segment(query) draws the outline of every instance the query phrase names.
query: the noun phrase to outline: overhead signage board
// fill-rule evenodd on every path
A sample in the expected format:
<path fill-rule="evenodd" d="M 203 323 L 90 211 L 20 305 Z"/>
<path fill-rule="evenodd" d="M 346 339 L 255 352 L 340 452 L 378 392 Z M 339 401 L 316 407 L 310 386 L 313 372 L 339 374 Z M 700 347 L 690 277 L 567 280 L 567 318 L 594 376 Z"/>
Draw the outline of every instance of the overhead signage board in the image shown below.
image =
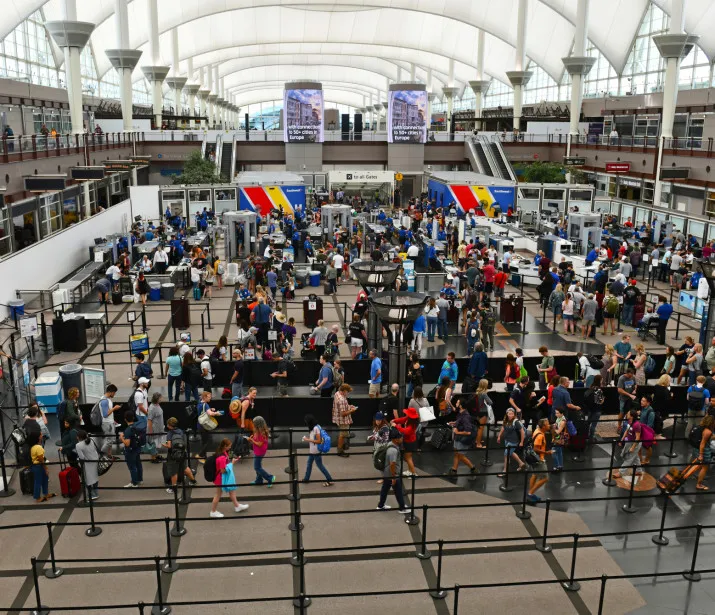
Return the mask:
<path fill-rule="evenodd" d="M 284 142 L 289 143 L 322 143 L 324 139 L 324 101 L 322 89 L 285 89 L 284 94 Z"/>
<path fill-rule="evenodd" d="M 331 170 L 329 172 L 329 181 L 331 185 L 336 184 L 349 184 L 354 183 L 358 184 L 371 183 L 375 184 L 382 183 L 392 183 L 396 176 L 390 171 L 367 171 L 363 170 L 357 171 L 335 171 Z"/>
<path fill-rule="evenodd" d="M 24 176 L 24 190 L 30 192 L 39 192 L 56 191 L 65 190 L 67 177 L 65 174 L 43 175 L 37 175 Z"/>
<path fill-rule="evenodd" d="M 85 367 L 83 368 L 84 390 L 84 395 L 85 399 L 100 399 L 103 397 L 106 387 L 106 379 L 105 370 L 96 368 Z"/>
<path fill-rule="evenodd" d="M 108 160 L 103 162 L 104 167 L 106 171 L 111 172 L 127 171 L 131 170 L 132 166 L 131 161 L 127 160 L 123 160 L 113 161 Z"/>
<path fill-rule="evenodd" d="M 563 156 L 563 166 L 584 166 L 586 163 L 586 157 L 570 156 Z"/>
<path fill-rule="evenodd" d="M 133 355 L 139 353 L 149 352 L 149 339 L 147 333 L 138 333 L 140 334 L 131 335 L 129 336 L 130 346 L 130 350 Z"/>
<path fill-rule="evenodd" d="M 613 173 L 626 173 L 630 171 L 630 162 L 607 162 L 605 166 L 606 172 Z"/>
<path fill-rule="evenodd" d="M 74 167 L 70 169 L 71 173 L 71 179 L 79 181 L 83 181 L 100 180 L 104 178 L 105 174 L 105 166 L 80 166 L 78 167 Z"/>
<path fill-rule="evenodd" d="M 426 143 L 427 133 L 427 122 L 428 94 L 426 90 L 390 90 L 389 95 L 387 124 L 388 130 L 388 143 L 421 144 Z"/>
<path fill-rule="evenodd" d="M 670 168 L 662 168 L 661 170 L 660 179 L 665 181 L 674 180 L 684 180 L 689 178 L 689 173 L 690 169 L 685 167 L 672 167 Z"/>

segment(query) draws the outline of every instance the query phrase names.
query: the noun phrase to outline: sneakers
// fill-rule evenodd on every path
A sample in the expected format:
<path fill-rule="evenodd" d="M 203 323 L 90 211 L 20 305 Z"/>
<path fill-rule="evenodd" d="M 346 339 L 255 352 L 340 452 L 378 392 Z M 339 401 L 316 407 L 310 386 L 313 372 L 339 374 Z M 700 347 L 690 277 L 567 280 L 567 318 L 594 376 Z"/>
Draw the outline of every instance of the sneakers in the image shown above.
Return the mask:
<path fill-rule="evenodd" d="M 386 510 L 390 510 L 392 506 L 386 505 L 383 506 L 378 506 L 377 505 L 376 510 L 382 510 L 382 511 Z"/>
<path fill-rule="evenodd" d="M 234 512 L 239 513 L 244 511 L 248 509 L 250 505 L 246 504 L 239 504 L 237 508 L 236 506 L 234 509 Z"/>
<path fill-rule="evenodd" d="M 402 475 L 406 477 L 409 477 L 413 475 L 409 470 L 404 470 L 406 471 L 403 471 Z"/>
<path fill-rule="evenodd" d="M 215 511 L 217 512 L 210 512 L 210 517 L 213 518 L 223 518 L 224 516 L 221 512 Z"/>
<path fill-rule="evenodd" d="M 195 480 L 189 480 L 188 483 L 189 486 L 194 487 L 198 485 L 198 482 Z"/>
<path fill-rule="evenodd" d="M 132 483 L 128 483 L 130 484 L 124 485 L 124 488 L 136 488 L 139 486 Z"/>
<path fill-rule="evenodd" d="M 167 488 L 166 491 L 167 494 L 173 495 L 173 489 L 171 488 Z"/>
<path fill-rule="evenodd" d="M 410 514 L 411 510 L 406 508 L 402 509 L 400 509 L 399 508 L 398 513 L 403 515 Z"/>
<path fill-rule="evenodd" d="M 268 488 L 271 488 L 273 485 L 276 479 L 275 475 L 272 475 L 272 476 L 268 484 Z"/>
<path fill-rule="evenodd" d="M 470 469 L 470 475 L 469 473 L 468 479 L 469 481 L 473 481 L 477 479 L 478 474 L 478 470 L 475 466 Z"/>

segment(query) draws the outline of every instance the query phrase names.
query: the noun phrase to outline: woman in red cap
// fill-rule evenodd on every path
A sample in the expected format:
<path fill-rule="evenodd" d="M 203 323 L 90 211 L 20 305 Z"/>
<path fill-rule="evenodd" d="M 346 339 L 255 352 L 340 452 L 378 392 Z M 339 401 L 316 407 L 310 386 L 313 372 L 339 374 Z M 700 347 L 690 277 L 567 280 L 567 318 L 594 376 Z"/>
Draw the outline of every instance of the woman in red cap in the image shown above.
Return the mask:
<path fill-rule="evenodd" d="M 415 470 L 412 456 L 417 450 L 417 438 L 416 434 L 419 423 L 419 412 L 414 408 L 406 408 L 404 411 L 404 416 L 393 420 L 391 424 L 399 430 L 403 436 L 403 447 L 404 459 L 408 466 L 408 471 L 403 472 L 403 476 L 410 476 L 415 474 Z"/>

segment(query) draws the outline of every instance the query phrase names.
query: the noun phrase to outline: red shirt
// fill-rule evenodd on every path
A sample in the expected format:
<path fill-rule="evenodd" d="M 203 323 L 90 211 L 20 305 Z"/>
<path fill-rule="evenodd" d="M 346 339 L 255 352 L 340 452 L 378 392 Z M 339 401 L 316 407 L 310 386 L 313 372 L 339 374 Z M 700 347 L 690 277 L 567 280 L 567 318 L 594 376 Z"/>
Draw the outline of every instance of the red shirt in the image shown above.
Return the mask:
<path fill-rule="evenodd" d="M 485 278 L 485 283 L 494 283 L 496 274 L 496 270 L 494 266 L 490 263 L 483 267 L 483 271 Z"/>
<path fill-rule="evenodd" d="M 400 418 L 394 419 L 395 426 L 403 435 L 403 439 L 404 443 L 416 442 L 416 433 L 417 425 L 413 425 L 407 424 L 408 419 L 406 416 Z M 401 424 L 405 424 L 404 428 Z"/>
<path fill-rule="evenodd" d="M 494 280 L 495 287 L 502 289 L 504 288 L 507 280 L 507 274 L 502 271 L 496 273 Z"/>
<path fill-rule="evenodd" d="M 633 227 L 633 223 L 630 221 L 626 221 L 624 224 L 624 226 L 629 227 Z"/>
<path fill-rule="evenodd" d="M 613 253 L 610 247 L 608 249 L 607 247 L 607 252 L 608 258 L 610 261 L 613 257 Z"/>

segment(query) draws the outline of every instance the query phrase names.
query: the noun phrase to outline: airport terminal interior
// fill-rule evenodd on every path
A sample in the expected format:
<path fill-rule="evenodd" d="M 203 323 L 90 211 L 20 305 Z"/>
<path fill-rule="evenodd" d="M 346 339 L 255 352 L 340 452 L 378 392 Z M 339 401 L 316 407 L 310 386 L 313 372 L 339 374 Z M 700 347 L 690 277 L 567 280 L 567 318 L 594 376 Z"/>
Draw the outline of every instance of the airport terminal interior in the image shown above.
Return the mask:
<path fill-rule="evenodd" d="M 6 0 L 0 11 L 0 613 L 214 614 L 239 612 L 283 615 L 387 613 L 446 614 L 703 615 L 715 613 L 715 484 L 709 467 L 715 454 L 715 133 L 715 3 L 704 0 L 204 0 Z"/>

